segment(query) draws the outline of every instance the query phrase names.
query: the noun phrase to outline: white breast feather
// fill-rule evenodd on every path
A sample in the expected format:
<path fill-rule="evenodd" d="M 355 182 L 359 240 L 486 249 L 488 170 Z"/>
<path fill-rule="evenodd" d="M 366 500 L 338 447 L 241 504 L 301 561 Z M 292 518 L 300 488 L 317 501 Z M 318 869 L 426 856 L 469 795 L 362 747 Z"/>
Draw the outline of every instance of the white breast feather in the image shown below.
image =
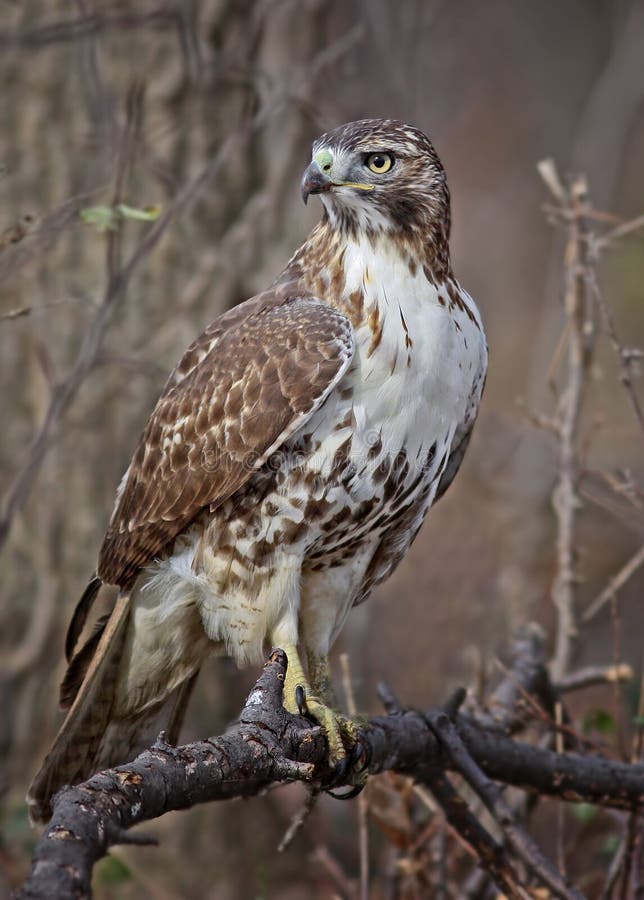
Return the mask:
<path fill-rule="evenodd" d="M 364 292 L 366 322 L 357 329 L 355 361 L 344 380 L 351 380 L 354 390 L 353 399 L 357 436 L 366 441 L 366 447 L 356 449 L 366 451 L 373 443 L 373 435 L 382 431 L 384 448 L 396 454 L 404 444 L 408 458 L 437 442 L 451 441 L 455 428 L 464 419 L 475 375 L 487 366 L 484 333 L 458 308 L 451 311 L 439 302 L 439 289 L 430 283 L 420 267 L 413 276 L 408 265 L 395 250 L 386 251 L 381 244 L 375 250 L 366 239 L 349 245 L 344 258 L 347 295 L 356 290 Z M 373 334 L 368 324 L 369 313 L 376 306 L 383 324 L 382 341 L 369 356 Z M 411 365 L 407 366 L 404 318 L 411 341 Z M 476 306 L 470 301 L 477 317 Z"/>

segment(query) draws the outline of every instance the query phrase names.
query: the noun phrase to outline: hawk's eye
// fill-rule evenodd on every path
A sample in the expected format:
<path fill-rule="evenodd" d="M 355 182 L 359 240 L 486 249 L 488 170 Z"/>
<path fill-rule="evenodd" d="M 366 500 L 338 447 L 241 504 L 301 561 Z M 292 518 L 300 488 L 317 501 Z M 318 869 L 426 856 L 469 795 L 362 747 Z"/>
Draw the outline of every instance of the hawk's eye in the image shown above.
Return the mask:
<path fill-rule="evenodd" d="M 365 164 L 371 171 L 377 174 L 382 174 L 387 172 L 393 167 L 394 159 L 392 155 L 388 153 L 371 153 L 366 159 Z"/>

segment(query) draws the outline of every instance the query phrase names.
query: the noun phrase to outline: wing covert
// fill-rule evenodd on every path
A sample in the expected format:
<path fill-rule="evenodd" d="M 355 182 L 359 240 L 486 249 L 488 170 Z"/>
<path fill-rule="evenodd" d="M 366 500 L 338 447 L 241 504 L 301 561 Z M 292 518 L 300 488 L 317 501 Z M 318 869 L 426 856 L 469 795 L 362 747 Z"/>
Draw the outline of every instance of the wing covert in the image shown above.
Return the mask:
<path fill-rule="evenodd" d="M 216 320 L 189 348 L 171 376 L 141 436 L 122 486 L 100 553 L 98 574 L 104 581 L 126 587 L 141 566 L 153 560 L 207 505 L 213 509 L 238 490 L 278 447 L 303 425 L 322 403 L 347 370 L 354 352 L 353 326 L 345 316 L 311 297 L 280 298 L 273 291 L 242 304 Z"/>

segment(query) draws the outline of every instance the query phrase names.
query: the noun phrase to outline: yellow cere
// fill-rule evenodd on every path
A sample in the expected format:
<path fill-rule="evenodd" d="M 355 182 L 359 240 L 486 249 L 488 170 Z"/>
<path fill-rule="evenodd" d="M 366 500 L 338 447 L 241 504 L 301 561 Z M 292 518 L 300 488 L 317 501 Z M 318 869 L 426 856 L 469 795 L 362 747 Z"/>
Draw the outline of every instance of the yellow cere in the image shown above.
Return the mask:
<path fill-rule="evenodd" d="M 333 157 L 329 150 L 320 150 L 313 158 L 314 160 L 324 172 L 328 172 L 331 168 L 333 161 Z"/>

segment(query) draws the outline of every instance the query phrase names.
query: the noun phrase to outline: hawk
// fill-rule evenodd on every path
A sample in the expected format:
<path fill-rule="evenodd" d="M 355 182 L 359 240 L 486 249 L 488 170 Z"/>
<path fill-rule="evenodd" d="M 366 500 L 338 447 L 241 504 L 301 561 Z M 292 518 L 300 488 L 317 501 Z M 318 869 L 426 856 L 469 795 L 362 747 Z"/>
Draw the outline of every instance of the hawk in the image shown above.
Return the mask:
<path fill-rule="evenodd" d="M 51 813 L 51 797 L 63 784 L 80 782 L 98 769 L 124 763 L 151 742 L 162 726 L 175 740 L 194 677 L 209 653 L 226 651 L 239 665 L 259 662 L 269 645 L 283 647 L 289 660 L 284 703 L 294 712 L 305 702 L 309 714 L 326 728 L 332 756 L 339 762 L 345 752 L 338 714 L 333 709 L 327 656 L 350 610 L 391 574 L 408 550 L 433 502 L 445 492 L 461 464 L 477 414 L 487 369 L 487 348 L 479 311 L 453 275 L 449 251 L 450 203 L 444 168 L 424 132 L 396 120 L 366 119 L 341 126 L 317 138 L 302 183 L 302 198 L 320 194 L 324 216 L 269 288 L 214 320 L 188 349 L 170 377 L 145 428 L 119 488 L 96 570 L 72 618 L 65 644 L 69 665 L 60 690 L 67 717 L 29 792 L 33 819 L 46 819 Z M 100 584 L 119 586 L 118 598 L 79 650 L 76 646 Z"/>

